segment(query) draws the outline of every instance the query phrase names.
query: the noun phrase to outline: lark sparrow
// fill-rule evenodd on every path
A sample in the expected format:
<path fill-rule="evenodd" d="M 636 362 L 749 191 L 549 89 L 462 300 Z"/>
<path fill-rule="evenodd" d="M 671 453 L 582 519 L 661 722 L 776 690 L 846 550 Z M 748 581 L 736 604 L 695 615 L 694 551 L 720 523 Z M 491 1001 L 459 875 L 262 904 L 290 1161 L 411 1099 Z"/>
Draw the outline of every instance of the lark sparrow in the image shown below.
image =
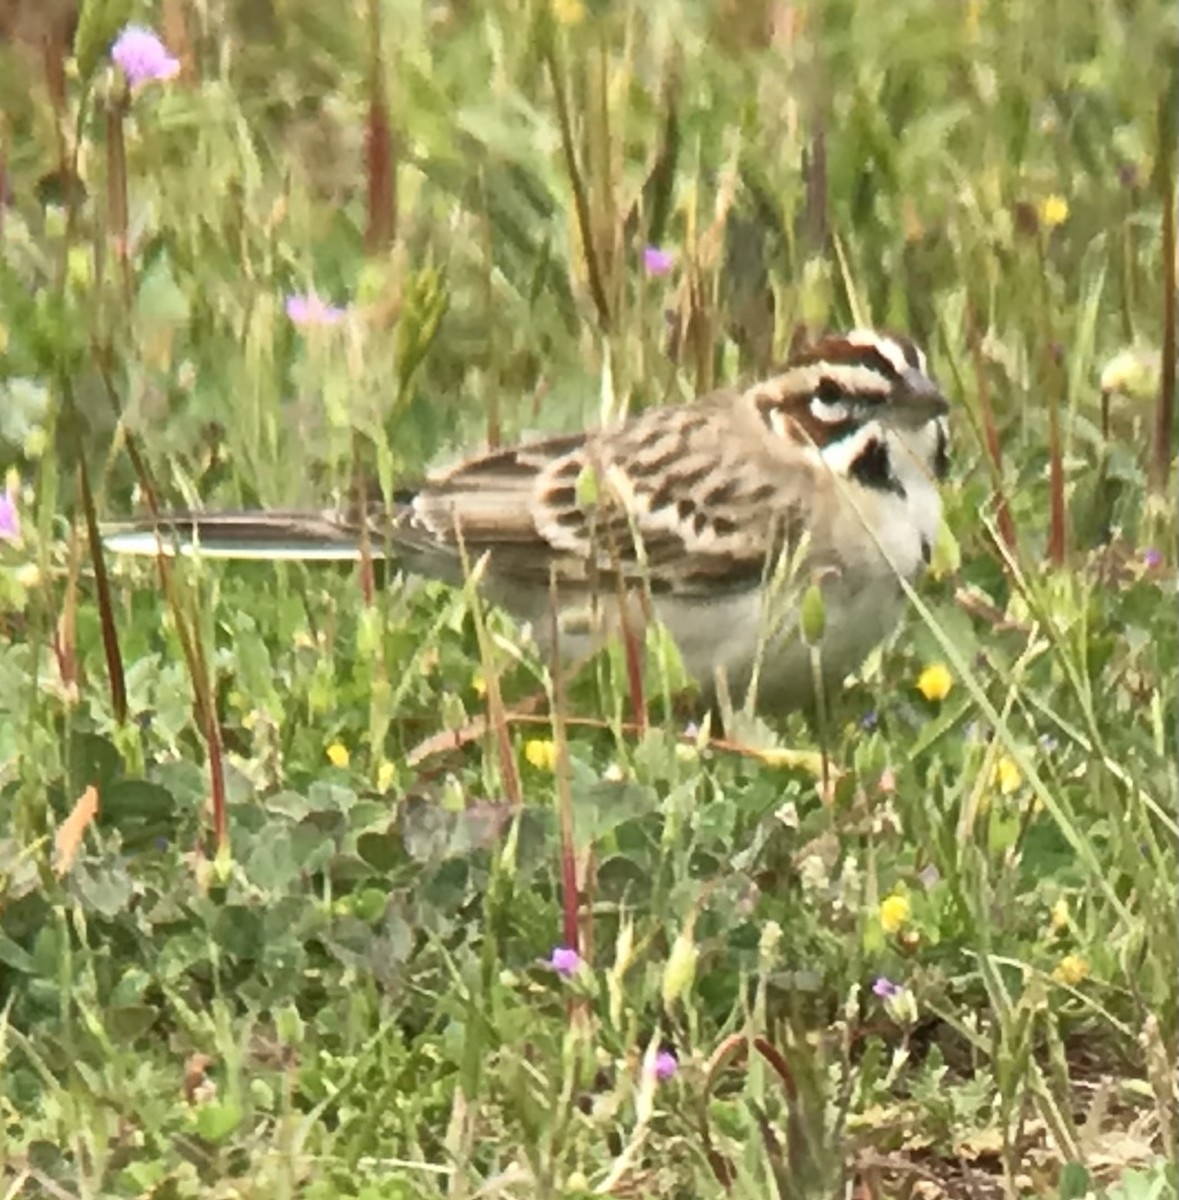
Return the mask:
<path fill-rule="evenodd" d="M 688 671 L 711 693 L 721 673 L 736 700 L 756 678 L 760 703 L 789 708 L 812 697 L 814 657 L 798 630 L 798 597 L 816 580 L 824 597 L 825 624 L 818 655 L 825 681 L 838 684 L 894 626 L 904 606 L 899 577 L 912 580 L 929 558 L 942 515 L 937 485 L 947 472 L 947 401 L 928 376 L 925 355 L 907 339 L 860 330 L 821 341 L 794 357 L 782 371 L 747 388 L 717 391 L 684 406 L 647 411 L 619 424 L 587 432 L 547 437 L 479 454 L 428 475 L 421 487 L 367 513 L 274 511 L 176 514 L 163 518 L 159 535 L 150 520 L 113 527 L 105 538 L 114 551 L 141 553 L 194 549 L 207 557 L 348 559 L 360 556 L 362 530 L 375 557 L 390 555 L 409 572 L 462 584 L 464 553 L 471 564 L 487 554 L 481 585 L 487 597 L 527 621 L 543 646 L 552 632 L 550 579 L 556 580 L 560 650 L 572 658 L 590 652 L 617 626 L 622 604 L 638 629 L 653 612 L 673 636 Z"/>

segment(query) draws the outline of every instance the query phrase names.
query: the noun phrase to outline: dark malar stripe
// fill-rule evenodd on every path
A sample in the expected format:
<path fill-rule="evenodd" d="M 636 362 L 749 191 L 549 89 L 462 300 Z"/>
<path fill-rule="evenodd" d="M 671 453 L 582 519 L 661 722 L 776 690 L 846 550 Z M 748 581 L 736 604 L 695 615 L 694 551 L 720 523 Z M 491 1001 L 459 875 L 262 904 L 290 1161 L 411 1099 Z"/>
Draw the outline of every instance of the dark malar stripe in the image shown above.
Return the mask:
<path fill-rule="evenodd" d="M 882 491 L 890 492 L 903 498 L 907 495 L 905 488 L 892 472 L 888 447 L 882 439 L 872 438 L 850 465 L 850 476 L 865 486 Z"/>
<path fill-rule="evenodd" d="M 949 472 L 949 455 L 947 434 L 943 423 L 939 420 L 936 425 L 937 439 L 933 467 L 935 476 L 939 482 L 945 480 Z"/>

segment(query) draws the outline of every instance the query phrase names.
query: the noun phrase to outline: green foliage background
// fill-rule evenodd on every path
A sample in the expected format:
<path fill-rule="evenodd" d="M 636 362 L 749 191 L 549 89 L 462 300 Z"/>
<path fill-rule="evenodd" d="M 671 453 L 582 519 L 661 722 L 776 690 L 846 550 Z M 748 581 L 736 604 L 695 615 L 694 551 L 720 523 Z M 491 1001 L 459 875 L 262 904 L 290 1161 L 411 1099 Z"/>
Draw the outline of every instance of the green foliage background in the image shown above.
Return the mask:
<path fill-rule="evenodd" d="M 954 1193 L 1174 1195 L 1177 920 L 1175 504 L 1155 432 L 1168 277 L 1163 214 L 1174 202 L 1178 43 L 1173 5 L 1123 0 L 808 0 L 804 3 L 224 2 L 88 0 L 75 21 L 64 7 L 9 4 L 1 13 L 0 464 L 17 472 L 22 538 L 0 546 L 0 921 L 3 1166 L 10 1195 L 562 1195 L 590 1189 L 653 1195 L 833 1195 L 853 1176 L 873 1195 L 908 1195 L 923 1171 Z M 543 962 L 561 938 L 559 799 L 543 722 L 510 726 L 525 805 L 505 807 L 505 760 L 488 738 L 415 764 L 412 749 L 482 713 L 487 668 L 498 663 L 510 706 L 547 685 L 546 665 L 498 612 L 480 646 L 467 596 L 394 578 L 369 601 L 352 576 L 295 567 L 186 565 L 165 595 L 150 564 L 108 564 L 131 719 L 117 719 L 84 520 L 83 464 L 101 516 L 119 516 L 144 499 L 130 446 L 167 503 L 319 505 L 347 492 L 359 470 L 389 493 L 432 461 L 493 437 L 577 426 L 771 369 L 800 337 L 859 323 L 905 329 L 922 342 L 956 407 L 947 542 L 906 628 L 836 701 L 829 751 L 840 781 L 825 797 L 807 766 L 815 735 L 796 717 L 746 723 L 743 755 L 689 739 L 663 709 L 642 738 L 628 726 L 623 670 L 608 660 L 570 692 L 569 797 L 581 867 L 593 881 L 583 974 L 563 982 Z M 207 751 L 183 629 L 199 645 L 224 737 L 231 852 L 209 856 Z M 179 78 L 126 92 L 107 48 L 128 19 L 156 28 L 183 62 Z M 102 808 L 70 872 L 53 871 L 54 836 L 86 784 L 97 785 Z M 283 301 L 313 291 L 348 310 L 339 326 L 297 328 Z M 1050 564 L 1050 476 L 1058 468 L 1067 508 L 1065 564 Z M 640 1060 L 662 1044 L 679 1055 L 679 1074 L 656 1088 Z M 939 703 L 914 687 L 928 664 L 946 662 L 955 686 Z M 643 271 L 648 244 L 675 256 L 666 276 Z M 996 496 L 1004 497 L 1018 541 L 1004 550 Z M 901 928 L 880 921 L 887 896 L 908 904 Z M 905 985 L 900 1001 L 871 994 L 877 976 Z M 386 158 L 394 187 L 371 197 Z"/>

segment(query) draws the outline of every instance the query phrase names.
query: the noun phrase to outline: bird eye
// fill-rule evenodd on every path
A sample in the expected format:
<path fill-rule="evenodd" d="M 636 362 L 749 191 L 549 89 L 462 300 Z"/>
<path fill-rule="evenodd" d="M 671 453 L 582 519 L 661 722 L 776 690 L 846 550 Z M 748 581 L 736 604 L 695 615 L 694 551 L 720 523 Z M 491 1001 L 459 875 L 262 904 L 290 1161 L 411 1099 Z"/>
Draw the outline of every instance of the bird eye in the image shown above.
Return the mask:
<path fill-rule="evenodd" d="M 823 378 L 810 401 L 810 413 L 818 420 L 826 424 L 836 425 L 848 421 L 852 415 L 851 410 L 844 398 L 842 389 L 836 382 L 828 378 Z"/>

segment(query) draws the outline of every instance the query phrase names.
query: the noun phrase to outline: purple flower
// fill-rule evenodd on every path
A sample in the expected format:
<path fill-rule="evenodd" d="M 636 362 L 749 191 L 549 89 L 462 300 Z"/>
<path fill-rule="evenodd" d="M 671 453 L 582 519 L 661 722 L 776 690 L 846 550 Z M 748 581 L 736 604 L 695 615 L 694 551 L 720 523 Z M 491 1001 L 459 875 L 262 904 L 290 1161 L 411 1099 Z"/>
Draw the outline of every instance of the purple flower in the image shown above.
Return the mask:
<path fill-rule="evenodd" d="M 674 265 L 675 259 L 672 253 L 655 246 L 646 246 L 643 255 L 644 268 L 648 274 L 654 276 L 661 276 L 670 272 Z"/>
<path fill-rule="evenodd" d="M 297 327 L 304 328 L 316 326 L 323 327 L 334 326 L 344 319 L 346 312 L 344 308 L 327 304 L 313 291 L 304 295 L 293 294 L 287 297 L 285 304 L 286 315 Z"/>
<path fill-rule="evenodd" d="M 583 961 L 577 951 L 571 948 L 560 946 L 553 950 L 549 960 L 549 965 L 560 975 L 566 978 L 571 977 L 580 969 Z"/>
<path fill-rule="evenodd" d="M 20 516 L 16 504 L 16 489 L 10 485 L 0 494 L 0 541 L 16 542 L 20 540 L 21 534 Z"/>
<path fill-rule="evenodd" d="M 876 729 L 879 723 L 879 713 L 875 710 L 870 710 L 859 720 L 859 727 L 866 732 L 870 732 Z"/>
<path fill-rule="evenodd" d="M 872 987 L 873 994 L 878 997 L 884 999 L 890 999 L 900 994 L 904 989 L 903 985 L 896 984 L 886 977 L 881 976 L 876 979 Z"/>
<path fill-rule="evenodd" d="M 1163 557 L 1160 551 L 1152 547 L 1143 550 L 1141 556 L 1143 562 L 1148 569 L 1157 569 L 1163 564 Z"/>
<path fill-rule="evenodd" d="M 652 1069 L 656 1080 L 663 1082 L 673 1077 L 678 1072 L 678 1062 L 674 1053 L 667 1050 L 660 1050 L 655 1056 Z"/>
<path fill-rule="evenodd" d="M 172 79 L 180 69 L 180 61 L 171 55 L 157 35 L 149 29 L 133 25 L 127 25 L 111 47 L 111 57 L 115 64 L 122 69 L 130 85 L 135 86 L 151 81 Z"/>

